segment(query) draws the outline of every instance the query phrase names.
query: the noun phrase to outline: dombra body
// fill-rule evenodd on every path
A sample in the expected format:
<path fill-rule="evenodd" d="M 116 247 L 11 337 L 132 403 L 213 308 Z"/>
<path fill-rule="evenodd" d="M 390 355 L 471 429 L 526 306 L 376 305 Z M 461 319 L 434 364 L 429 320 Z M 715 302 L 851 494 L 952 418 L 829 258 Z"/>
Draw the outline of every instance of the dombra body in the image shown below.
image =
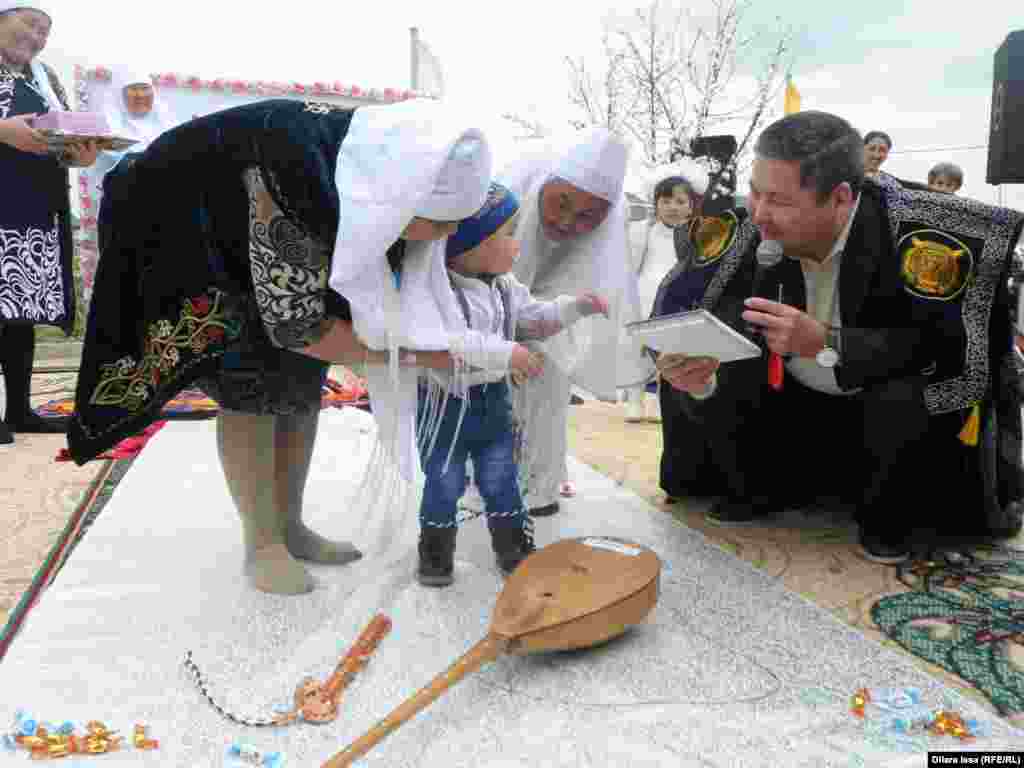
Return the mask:
<path fill-rule="evenodd" d="M 625 633 L 631 627 L 644 621 L 658 600 L 661 563 L 655 552 L 641 545 L 614 537 L 586 537 L 558 541 L 539 550 L 525 559 L 511 575 L 497 599 L 489 633 L 432 682 L 409 698 L 368 732 L 325 763 L 322 768 L 343 768 L 358 759 L 467 675 L 504 654 L 521 655 L 586 648 L 599 645 Z"/>

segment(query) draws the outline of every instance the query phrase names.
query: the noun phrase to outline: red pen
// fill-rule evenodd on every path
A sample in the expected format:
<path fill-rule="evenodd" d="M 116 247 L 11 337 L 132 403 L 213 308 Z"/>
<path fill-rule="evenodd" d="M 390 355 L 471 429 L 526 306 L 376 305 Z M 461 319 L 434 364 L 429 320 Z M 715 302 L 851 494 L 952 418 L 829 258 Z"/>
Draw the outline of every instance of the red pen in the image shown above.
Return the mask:
<path fill-rule="evenodd" d="M 776 391 L 781 391 L 783 387 L 784 375 L 784 362 L 781 355 L 773 351 L 769 351 L 768 376 L 768 382 L 770 387 Z M 779 303 L 783 303 L 783 295 L 782 286 L 780 283 L 778 299 Z"/>

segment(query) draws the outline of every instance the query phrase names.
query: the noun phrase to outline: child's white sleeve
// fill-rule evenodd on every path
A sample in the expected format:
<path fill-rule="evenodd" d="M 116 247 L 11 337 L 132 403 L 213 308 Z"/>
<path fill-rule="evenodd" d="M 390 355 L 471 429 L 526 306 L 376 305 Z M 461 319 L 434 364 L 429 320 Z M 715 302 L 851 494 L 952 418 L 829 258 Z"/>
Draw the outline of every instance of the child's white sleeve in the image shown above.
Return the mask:
<path fill-rule="evenodd" d="M 578 310 L 576 297 L 562 295 L 551 301 L 537 300 L 531 295 L 529 289 L 513 277 L 509 276 L 510 305 L 517 321 L 515 333 L 517 341 L 541 340 L 557 334 L 579 320 L 582 316 Z"/>
<path fill-rule="evenodd" d="M 449 351 L 452 356 L 470 368 L 504 374 L 509 371 L 511 355 L 516 345 L 515 342 L 506 340 L 499 335 L 472 330 L 468 330 L 451 336 Z"/>

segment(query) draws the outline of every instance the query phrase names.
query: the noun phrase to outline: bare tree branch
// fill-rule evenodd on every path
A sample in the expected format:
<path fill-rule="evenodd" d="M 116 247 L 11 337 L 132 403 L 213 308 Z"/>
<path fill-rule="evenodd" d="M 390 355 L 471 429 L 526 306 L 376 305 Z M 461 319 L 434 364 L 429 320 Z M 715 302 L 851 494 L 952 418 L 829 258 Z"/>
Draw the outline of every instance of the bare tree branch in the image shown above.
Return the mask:
<path fill-rule="evenodd" d="M 647 164 L 666 162 L 679 153 L 687 154 L 693 141 L 716 132 L 737 134 L 738 150 L 728 162 L 712 168 L 713 181 L 734 175 L 750 151 L 753 138 L 775 111 L 771 105 L 779 98 L 793 34 L 780 23 L 771 40 L 745 28 L 744 17 L 753 0 L 711 0 L 711 14 L 700 20 L 678 0 L 650 0 L 633 14 L 607 26 L 603 39 L 603 60 L 595 71 L 582 59 L 567 59 L 570 85 L 569 99 L 579 113 L 578 125 L 603 124 L 637 140 Z M 767 50 L 763 63 L 754 60 Z"/>
<path fill-rule="evenodd" d="M 549 134 L 546 129 L 540 122 L 527 119 L 515 113 L 504 113 L 501 118 L 509 121 L 521 129 L 521 134 L 515 137 L 517 140 L 543 138 Z"/>

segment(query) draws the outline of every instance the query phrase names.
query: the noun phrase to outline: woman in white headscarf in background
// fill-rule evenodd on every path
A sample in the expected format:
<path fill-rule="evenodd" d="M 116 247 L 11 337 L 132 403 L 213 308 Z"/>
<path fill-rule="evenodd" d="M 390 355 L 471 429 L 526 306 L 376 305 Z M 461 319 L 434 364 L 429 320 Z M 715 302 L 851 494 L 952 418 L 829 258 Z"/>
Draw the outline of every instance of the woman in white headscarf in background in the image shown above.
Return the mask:
<path fill-rule="evenodd" d="M 125 157 L 142 153 L 156 137 L 184 121 L 175 117 L 153 84 L 151 75 L 140 69 L 125 69 L 113 73 L 111 88 L 106 93 L 103 109 L 111 135 L 136 140 L 136 144 L 123 152 L 108 151 L 101 153 L 96 166 L 96 178 L 101 185 L 103 177 Z"/>
<path fill-rule="evenodd" d="M 629 240 L 633 271 L 638 277 L 638 304 L 636 321 L 650 318 L 659 286 L 667 274 L 685 257 L 689 242 L 685 235 L 692 217 L 698 213 L 701 199 L 707 188 L 707 172 L 691 161 L 680 161 L 656 168 L 648 177 L 644 197 L 653 207 L 653 216 L 647 220 L 632 223 L 629 228 Z M 634 387 L 625 390 L 626 422 L 661 421 L 661 416 L 657 396 L 657 381 L 644 388 Z"/>
<path fill-rule="evenodd" d="M 608 318 L 593 316 L 537 345 L 548 360 L 542 375 L 519 388 L 516 394 L 518 416 L 523 428 L 523 448 L 520 458 L 520 481 L 525 503 L 534 517 L 557 513 L 559 497 L 576 493 L 567 476 L 567 423 L 570 389 L 573 384 L 602 399 L 614 402 L 622 378 L 631 379 L 634 372 L 626 372 L 618 344 L 623 308 L 632 302 L 626 226 L 627 209 L 623 188 L 628 150 L 621 138 L 599 126 L 526 153 L 496 178 L 516 193 L 522 201 L 520 219 L 515 232 L 522 246 L 513 272 L 538 300 L 552 300 L 560 295 L 592 290 L 609 300 Z"/>

